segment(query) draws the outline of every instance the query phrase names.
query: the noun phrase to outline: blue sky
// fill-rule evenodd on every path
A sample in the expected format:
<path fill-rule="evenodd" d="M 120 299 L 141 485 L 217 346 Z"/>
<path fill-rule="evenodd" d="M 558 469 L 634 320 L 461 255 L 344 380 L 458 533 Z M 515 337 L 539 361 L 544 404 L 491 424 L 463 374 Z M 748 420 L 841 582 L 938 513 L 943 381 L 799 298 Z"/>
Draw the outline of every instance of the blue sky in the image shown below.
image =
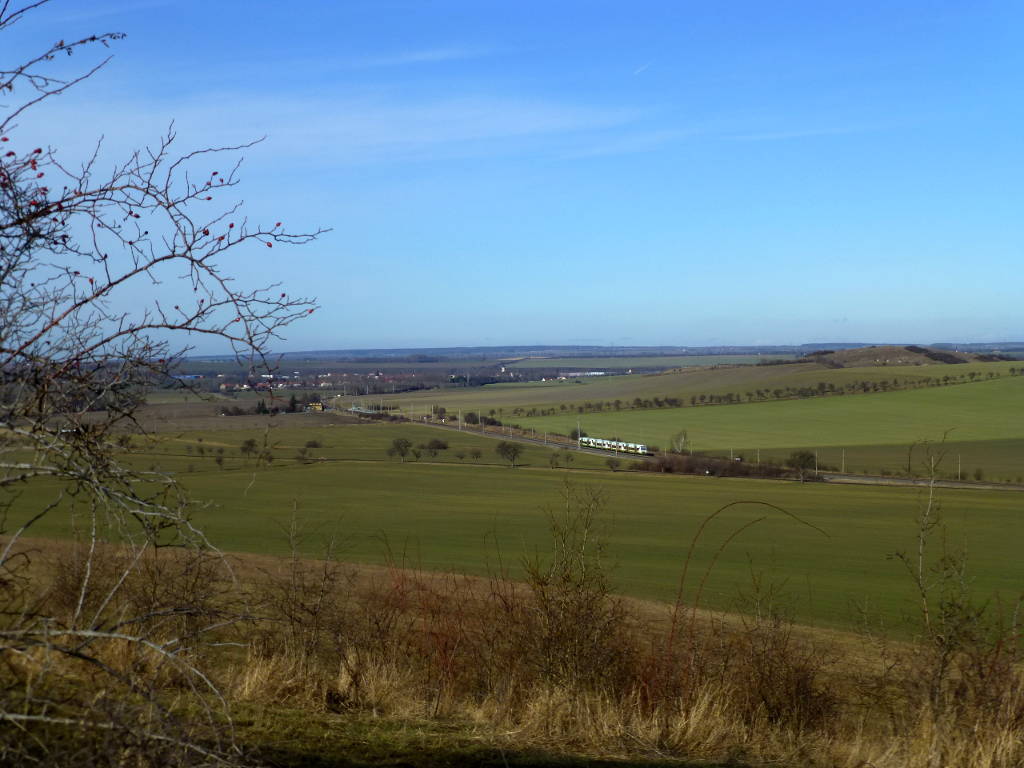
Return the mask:
<path fill-rule="evenodd" d="M 57 39 L 107 31 L 127 32 L 104 71 L 22 123 L 71 157 L 103 133 L 109 153 L 152 142 L 173 118 L 183 147 L 232 144 L 267 135 L 267 141 L 247 152 L 241 194 L 253 219 L 285 220 L 292 229 L 331 228 L 317 243 L 300 249 L 236 254 L 227 267 L 252 284 L 282 280 L 292 293 L 317 296 L 323 309 L 289 331 L 285 349 L 545 343 L 632 345 L 770 344 L 821 341 L 990 341 L 1024 338 L 1020 268 L 1024 254 L 1024 7 L 1018 2 L 721 2 L 455 2 L 451 1 L 241 2 L 54 1 L 5 35 L 4 63 Z"/>

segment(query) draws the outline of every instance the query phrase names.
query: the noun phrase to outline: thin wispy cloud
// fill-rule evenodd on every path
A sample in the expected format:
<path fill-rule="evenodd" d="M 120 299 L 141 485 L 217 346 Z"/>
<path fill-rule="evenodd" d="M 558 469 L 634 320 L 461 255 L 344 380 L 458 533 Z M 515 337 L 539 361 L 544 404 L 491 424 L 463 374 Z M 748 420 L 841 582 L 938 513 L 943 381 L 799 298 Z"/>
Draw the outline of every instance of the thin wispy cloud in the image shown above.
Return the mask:
<path fill-rule="evenodd" d="M 817 128 L 777 131 L 742 133 L 727 135 L 723 137 L 727 140 L 745 142 L 784 141 L 811 138 L 848 135 L 866 132 L 875 129 L 867 126 L 844 126 L 829 128 Z"/>
<path fill-rule="evenodd" d="M 70 98 L 55 101 L 33 114 L 46 124 L 51 142 L 79 154 L 91 151 L 91 143 L 83 146 L 78 125 L 105 126 L 109 145 L 138 146 L 160 135 L 172 118 L 180 137 L 190 145 L 231 145 L 265 135 L 275 156 L 305 162 L 348 164 L 386 163 L 472 156 L 502 156 L 521 152 L 539 142 L 606 131 L 630 124 L 638 118 L 636 110 L 494 96 L 426 99 L 414 102 L 376 98 L 355 98 L 325 94 L 279 99 L 211 93 L 199 98 L 155 104 L 144 99 L 126 100 L 112 93 L 84 101 Z M 38 126 L 25 124 L 22 128 L 29 132 Z M 112 125 L 109 115 L 119 116 Z"/>
<path fill-rule="evenodd" d="M 413 50 L 360 59 L 351 62 L 352 68 L 363 69 L 385 68 L 465 60 L 478 58 L 491 54 L 490 49 L 465 47 L 443 47 L 427 49 Z"/>
<path fill-rule="evenodd" d="M 635 76 L 640 74 L 647 70 L 652 65 L 653 61 L 649 61 L 634 70 L 632 74 Z"/>
<path fill-rule="evenodd" d="M 691 130 L 667 129 L 633 132 L 609 138 L 598 138 L 588 145 L 577 148 L 563 155 L 563 159 L 579 159 L 656 151 L 670 143 L 701 134 L 700 130 Z"/>

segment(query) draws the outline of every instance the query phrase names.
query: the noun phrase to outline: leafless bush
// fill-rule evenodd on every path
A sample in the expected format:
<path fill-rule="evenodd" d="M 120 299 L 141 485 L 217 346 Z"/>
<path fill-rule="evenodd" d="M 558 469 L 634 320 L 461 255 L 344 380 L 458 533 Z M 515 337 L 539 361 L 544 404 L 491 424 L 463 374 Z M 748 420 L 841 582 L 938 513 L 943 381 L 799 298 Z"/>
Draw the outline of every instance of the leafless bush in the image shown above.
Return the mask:
<path fill-rule="evenodd" d="M 540 677 L 547 682 L 572 687 L 591 687 L 611 683 L 621 678 L 632 664 L 635 651 L 628 639 L 628 615 L 621 600 L 613 595 L 608 573 L 606 546 L 601 529 L 606 500 L 600 491 L 577 487 L 567 481 L 563 486 L 561 505 L 546 510 L 551 538 L 552 551 L 548 557 L 534 556 L 523 563 L 531 599 L 525 619 L 516 629 L 522 631 L 520 651 L 534 664 Z"/>
<path fill-rule="evenodd" d="M 1022 692 L 1024 651 L 1020 623 L 1021 598 L 1007 606 L 1000 600 L 979 600 L 972 587 L 966 550 L 953 548 L 943 525 L 936 485 L 943 444 L 927 446 L 925 468 L 930 480 L 919 506 L 915 550 L 896 552 L 892 558 L 903 565 L 916 593 L 917 611 L 912 620 L 913 641 L 909 646 L 885 645 L 882 654 L 886 664 L 865 686 L 866 706 L 886 712 L 893 734 L 917 730 L 930 735 L 921 742 L 921 764 L 951 764 L 963 759 L 964 744 L 983 739 L 997 746 L 987 759 L 994 765 L 1012 765 L 1024 759 L 1021 736 L 1024 725 L 1024 696 Z"/>
<path fill-rule="evenodd" d="M 632 468 L 638 471 L 681 474 L 710 475 L 720 477 L 787 477 L 791 474 L 786 468 L 770 463 L 752 463 L 699 455 L 687 455 L 670 453 L 634 462 Z"/>
<path fill-rule="evenodd" d="M 795 624 L 782 586 L 768 582 L 753 569 L 749 588 L 741 596 L 740 613 L 716 615 L 700 607 L 708 572 L 683 574 L 682 597 L 669 616 L 641 615 L 612 594 L 601 540 L 601 495 L 566 485 L 560 503 L 547 512 L 552 536 L 549 548 L 525 561 L 525 581 L 512 579 L 499 565 L 489 579 L 411 571 L 401 558 L 386 568 L 335 582 L 322 579 L 328 564 L 306 562 L 308 581 L 293 580 L 286 567 L 277 571 L 282 582 L 276 588 L 265 581 L 254 591 L 264 617 L 262 633 L 277 634 L 273 654 L 250 655 L 239 684 L 239 696 L 292 703 L 331 712 L 368 711 L 386 717 L 467 719 L 517 740 L 610 754 L 657 754 L 804 765 L 806 763 L 886 766 L 1013 766 L 1019 763 L 1022 722 L 1017 627 L 1011 610 L 998 623 L 973 608 L 965 614 L 950 594 L 939 599 L 930 621 L 951 639 L 930 638 L 925 644 L 889 639 L 879 651 L 867 645 L 854 649 L 864 660 L 850 661 L 849 652 Z M 756 516 L 728 534 L 717 547 L 713 561 L 739 535 L 764 517 Z M 287 598 L 259 601 L 260 590 L 286 588 Z M 732 505 L 710 515 L 692 545 L 706 536 L 707 523 Z M 760 502 L 751 507 L 767 514 L 785 513 Z M 295 634 L 321 640 L 303 646 L 290 639 Z M 933 674 L 941 669 L 941 684 L 933 704 Z M 941 645 L 954 640 L 951 630 L 957 629 L 955 654 Z M 320 608 L 296 612 L 296 601 Z"/>

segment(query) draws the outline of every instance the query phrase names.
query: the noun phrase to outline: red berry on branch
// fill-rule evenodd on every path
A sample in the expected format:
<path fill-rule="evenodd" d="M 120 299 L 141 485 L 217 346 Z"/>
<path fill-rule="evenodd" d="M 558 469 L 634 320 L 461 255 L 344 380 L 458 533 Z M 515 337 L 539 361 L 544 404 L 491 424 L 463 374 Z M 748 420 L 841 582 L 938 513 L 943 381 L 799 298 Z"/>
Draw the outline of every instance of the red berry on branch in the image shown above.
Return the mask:
<path fill-rule="evenodd" d="M 209 230 L 208 229 L 204 229 L 203 231 L 203 235 L 206 236 L 210 235 L 209 234 Z"/>
<path fill-rule="evenodd" d="M 233 229 L 235 225 L 233 224 L 235 223 L 229 223 L 229 229 Z"/>
<path fill-rule="evenodd" d="M 314 311 L 314 309 L 309 309 L 308 312 L 308 314 L 312 314 Z"/>
<path fill-rule="evenodd" d="M 272 248 L 273 246 L 274 245 L 270 242 L 267 242 L 266 244 L 268 248 Z"/>
<path fill-rule="evenodd" d="M 5 142 L 9 141 L 9 138 L 7 137 L 0 137 L 0 142 Z"/>
<path fill-rule="evenodd" d="M 281 293 L 280 296 L 280 298 L 285 298 L 286 296 L 286 294 L 285 293 Z"/>
<path fill-rule="evenodd" d="M 39 172 L 36 177 L 37 178 L 41 178 L 45 176 L 45 173 L 43 172 Z"/>
<path fill-rule="evenodd" d="M 33 154 L 39 154 L 43 151 L 42 150 L 41 148 L 37 148 L 33 150 Z"/>
<path fill-rule="evenodd" d="M 276 228 L 281 227 L 282 225 L 282 223 L 280 222 L 276 222 L 275 227 Z"/>
<path fill-rule="evenodd" d="M 207 201 L 212 200 L 212 197 L 210 196 L 208 196 L 205 198 Z"/>
<path fill-rule="evenodd" d="M 5 157 L 10 157 L 15 156 L 16 153 L 13 151 L 8 151 L 5 155 Z"/>

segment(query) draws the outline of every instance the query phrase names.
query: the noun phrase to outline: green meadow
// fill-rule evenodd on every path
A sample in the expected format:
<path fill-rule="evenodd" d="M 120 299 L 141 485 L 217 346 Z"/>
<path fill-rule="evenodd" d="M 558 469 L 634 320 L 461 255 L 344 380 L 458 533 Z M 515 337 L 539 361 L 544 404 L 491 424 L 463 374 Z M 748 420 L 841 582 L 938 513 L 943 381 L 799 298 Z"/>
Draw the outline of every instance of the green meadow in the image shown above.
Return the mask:
<path fill-rule="evenodd" d="M 276 462 L 295 463 L 302 448 L 309 460 L 401 463 L 400 459 L 388 456 L 387 452 L 396 438 L 406 438 L 420 454 L 418 458 L 411 453 L 405 463 L 420 461 L 435 463 L 491 464 L 504 466 L 508 463 L 496 453 L 497 440 L 481 436 L 468 429 L 464 431 L 442 429 L 411 423 L 399 424 L 375 423 L 343 425 L 309 426 L 309 418 L 300 416 L 304 426 L 291 426 L 289 415 L 280 415 L 274 419 L 277 424 L 266 429 L 230 429 L 164 433 L 152 441 L 137 440 L 132 460 L 144 468 L 152 467 L 172 471 L 213 472 L 220 471 L 215 458 L 222 454 L 224 469 L 242 469 L 254 466 L 256 461 L 241 452 L 241 445 L 248 440 L 253 441 L 259 451 L 266 445 Z M 517 460 L 517 465 L 549 468 L 552 450 L 520 442 L 522 454 Z M 605 458 L 596 455 L 572 452 L 571 465 L 580 468 L 605 468 Z M 444 441 L 449 447 L 432 455 L 426 446 L 433 439 Z"/>
<path fill-rule="evenodd" d="M 940 441 L 944 436 L 957 443 L 1024 439 L 1024 377 L 1007 377 L 968 384 L 870 394 L 836 396 L 719 406 L 630 410 L 579 414 L 562 413 L 545 417 L 524 417 L 516 420 L 524 427 L 567 434 L 579 424 L 590 436 L 613 437 L 667 447 L 671 435 L 686 429 L 692 448 L 699 451 L 739 449 L 808 448 L 819 446 L 847 446 L 905 445 L 922 440 Z"/>
<path fill-rule="evenodd" d="M 767 398 L 776 390 L 816 388 L 831 385 L 838 388 L 865 383 L 888 389 L 922 386 L 927 381 L 962 381 L 971 385 L 988 381 L 990 377 L 1010 378 L 1010 370 L 1024 367 L 1020 361 L 955 365 L 888 366 L 835 369 L 812 363 L 773 365 L 745 365 L 675 370 L 661 373 L 582 377 L 561 381 L 501 383 L 480 387 L 435 389 L 369 397 L 369 401 L 389 403 L 407 413 L 421 414 L 433 407 L 502 413 L 505 418 L 518 422 L 521 412 L 534 408 L 574 408 L 589 402 L 602 402 L 606 410 L 613 409 L 617 399 L 621 409 L 628 409 L 635 398 L 674 397 L 686 402 L 701 396 L 732 394 L 740 401 L 758 400 L 758 389 Z M 337 399 L 344 404 L 354 403 L 367 398 L 350 397 Z"/>
<path fill-rule="evenodd" d="M 815 452 L 820 466 L 829 472 L 843 469 L 847 472 L 877 475 L 911 475 L 922 477 L 930 475 L 930 457 L 935 457 L 935 468 L 939 477 L 947 479 L 977 480 L 1024 484 L 1024 438 L 1013 439 L 962 441 L 948 439 L 942 443 L 909 442 L 905 444 L 849 445 L 818 445 L 806 446 Z M 784 462 L 793 451 L 792 447 L 759 449 L 755 447 L 735 447 L 708 452 L 714 455 L 727 456 L 731 454 L 749 460 Z"/>
<path fill-rule="evenodd" d="M 217 546 L 229 551 L 286 554 L 285 530 L 294 514 L 303 532 L 301 553 L 316 557 L 332 536 L 340 543 L 342 559 L 366 563 L 400 562 L 414 567 L 481 574 L 504 568 L 517 575 L 523 557 L 548 550 L 546 509 L 562 508 L 565 484 L 598 490 L 605 497 L 604 524 L 617 589 L 628 595 L 666 601 L 674 598 L 688 547 L 702 521 L 726 503 L 763 501 L 783 508 L 794 517 L 758 503 L 735 505 L 710 523 L 694 552 L 686 592 L 692 599 L 704 579 L 701 603 L 723 609 L 741 609 L 754 577 L 783 587 L 800 621 L 830 626 L 853 626 L 860 618 L 858 606 L 892 624 L 912 605 L 908 579 L 891 553 L 912 549 L 923 491 L 911 488 L 860 487 L 613 472 L 600 467 L 602 458 L 578 456 L 571 470 L 548 468 L 545 449 L 532 447 L 526 466 L 514 469 L 497 464 L 493 440 L 407 425 L 357 425 L 308 430 L 272 430 L 278 456 L 269 467 L 239 457 L 234 447 L 249 434 L 240 431 L 177 435 L 134 459 L 174 471 L 202 505 L 195 520 Z M 1024 577 L 1018 542 L 1024 539 L 1024 496 L 1011 491 L 941 491 L 942 516 L 948 527 L 947 546 L 967 545 L 978 593 L 1016 595 Z M 420 434 L 450 440 L 447 454 L 479 444 L 490 448 L 479 463 L 450 457 L 401 463 L 383 455 L 393 436 Z M 41 485 L 28 487 L 10 514 L 9 524 L 17 524 L 52 488 Z M 322 441 L 325 460 L 306 464 L 287 457 L 287 452 L 311 439 Z M 66 517 L 53 515 L 33 531 L 37 535 L 68 535 Z M 222 470 L 195 452 L 199 445 L 233 451 Z M 940 537 L 936 536 L 932 556 L 939 557 Z"/>

